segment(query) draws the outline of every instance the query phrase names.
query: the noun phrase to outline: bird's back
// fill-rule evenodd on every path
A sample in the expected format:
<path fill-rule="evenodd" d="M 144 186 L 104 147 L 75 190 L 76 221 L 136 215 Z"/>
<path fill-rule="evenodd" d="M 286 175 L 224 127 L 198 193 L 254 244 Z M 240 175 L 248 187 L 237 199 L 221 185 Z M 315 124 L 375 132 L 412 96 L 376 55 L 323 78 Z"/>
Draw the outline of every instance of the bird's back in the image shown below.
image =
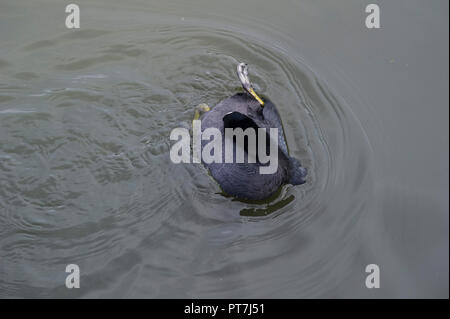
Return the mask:
<path fill-rule="evenodd" d="M 222 163 L 204 163 L 209 170 L 214 179 L 218 182 L 224 191 L 228 194 L 242 198 L 253 199 L 263 199 L 268 197 L 278 190 L 281 185 L 287 181 L 287 171 L 285 165 L 281 165 L 283 160 L 288 157 L 287 153 L 287 149 L 280 117 L 273 103 L 266 99 L 263 109 L 258 102 L 246 93 L 238 93 L 220 102 L 210 111 L 206 113 L 202 119 L 202 131 L 208 128 L 213 127 L 218 128 L 222 135 Z M 278 128 L 279 150 L 284 154 L 279 154 L 279 163 L 277 171 L 273 174 L 260 174 L 259 168 L 263 165 L 259 163 L 236 163 L 236 158 L 234 153 L 234 163 L 225 163 L 225 134 L 223 117 L 230 112 L 238 112 L 250 117 L 260 128 L 266 128 L 268 133 L 270 128 Z M 202 141 L 202 149 L 206 144 L 210 141 Z"/>

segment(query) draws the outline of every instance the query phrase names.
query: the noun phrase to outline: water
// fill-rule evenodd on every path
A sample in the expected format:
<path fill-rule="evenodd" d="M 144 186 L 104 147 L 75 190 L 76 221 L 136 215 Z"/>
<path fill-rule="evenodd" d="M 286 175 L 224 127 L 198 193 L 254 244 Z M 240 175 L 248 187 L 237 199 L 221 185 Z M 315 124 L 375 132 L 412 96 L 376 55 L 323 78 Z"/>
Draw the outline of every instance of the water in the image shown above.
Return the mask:
<path fill-rule="evenodd" d="M 365 29 L 365 4 L 358 1 L 221 1 L 172 1 L 165 3 L 142 1 L 77 1 L 81 9 L 81 30 L 66 30 L 64 5 L 54 0 L 42 1 L 2 1 L 0 7 L 0 297 L 22 297 L 288 297 L 363 297 L 448 297 L 448 83 L 448 1 L 380 1 L 382 29 Z M 169 134 L 174 127 L 189 127 L 195 105 L 206 102 L 211 106 L 240 90 L 235 71 L 237 62 L 247 61 L 256 90 L 275 102 L 283 120 L 290 152 L 310 170 L 307 183 L 301 186 L 284 186 L 276 197 L 262 203 L 248 203 L 221 196 L 219 188 L 200 164 L 171 164 Z M 381 289 L 365 288 L 365 266 L 374 263 L 381 269 Z M 81 272 L 81 289 L 65 288 L 66 264 L 78 264 Z"/>

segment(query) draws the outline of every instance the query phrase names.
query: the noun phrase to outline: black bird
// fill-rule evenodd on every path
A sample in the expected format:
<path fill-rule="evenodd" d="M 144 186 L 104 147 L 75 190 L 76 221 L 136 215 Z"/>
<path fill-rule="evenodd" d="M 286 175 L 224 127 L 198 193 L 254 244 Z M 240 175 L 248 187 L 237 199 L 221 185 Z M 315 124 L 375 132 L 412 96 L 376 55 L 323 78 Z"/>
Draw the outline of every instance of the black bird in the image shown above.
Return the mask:
<path fill-rule="evenodd" d="M 211 110 L 204 103 L 196 110 L 195 120 L 199 118 L 199 111 L 209 111 L 204 114 L 201 122 L 202 132 L 207 128 L 214 127 L 222 133 L 222 163 L 203 163 L 209 170 L 212 176 L 218 183 L 224 192 L 239 199 L 256 200 L 261 200 L 269 197 L 275 193 L 281 185 L 286 184 L 299 185 L 305 183 L 306 169 L 301 166 L 298 160 L 289 156 L 281 121 L 279 114 L 274 105 L 269 99 L 262 100 L 253 89 L 248 77 L 248 66 L 241 62 L 237 68 L 237 74 L 246 92 L 236 94 L 221 101 Z M 259 168 L 269 164 L 262 164 L 257 157 L 256 163 L 245 162 L 241 163 L 225 163 L 225 128 L 243 128 L 241 129 L 252 128 L 256 130 L 256 136 L 258 136 L 258 128 L 266 128 L 266 150 L 269 150 L 269 128 L 278 128 L 278 168 L 274 174 L 261 174 Z M 248 153 L 248 138 L 244 146 L 245 152 Z M 202 140 L 202 148 L 210 141 Z M 236 143 L 234 140 L 234 161 L 236 150 Z"/>

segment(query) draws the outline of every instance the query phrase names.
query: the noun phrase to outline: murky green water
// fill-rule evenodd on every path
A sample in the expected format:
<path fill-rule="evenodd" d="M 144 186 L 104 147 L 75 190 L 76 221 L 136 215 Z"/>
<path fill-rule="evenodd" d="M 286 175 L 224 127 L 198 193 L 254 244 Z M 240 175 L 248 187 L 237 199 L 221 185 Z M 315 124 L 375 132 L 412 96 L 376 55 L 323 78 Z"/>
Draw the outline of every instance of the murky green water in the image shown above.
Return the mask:
<path fill-rule="evenodd" d="M 66 5 L 53 1 L 3 1 L 0 5 L 0 297 L 290 297 L 448 297 L 448 212 L 448 1 L 380 1 L 382 29 L 369 31 L 365 26 L 365 1 L 168 1 L 76 1 L 81 10 L 81 29 L 69 30 L 64 27 Z M 275 101 L 283 120 L 290 152 L 309 169 L 308 182 L 300 186 L 285 186 L 276 197 L 265 203 L 246 203 L 222 196 L 219 188 L 200 164 L 173 164 L 169 157 L 171 129 L 190 126 L 194 107 L 201 102 L 213 105 L 240 90 L 234 67 L 241 61 L 247 62 L 257 91 Z M 66 264 L 78 264 L 81 272 L 81 289 L 66 289 Z M 365 266 L 374 263 L 380 266 L 380 289 L 365 288 Z"/>

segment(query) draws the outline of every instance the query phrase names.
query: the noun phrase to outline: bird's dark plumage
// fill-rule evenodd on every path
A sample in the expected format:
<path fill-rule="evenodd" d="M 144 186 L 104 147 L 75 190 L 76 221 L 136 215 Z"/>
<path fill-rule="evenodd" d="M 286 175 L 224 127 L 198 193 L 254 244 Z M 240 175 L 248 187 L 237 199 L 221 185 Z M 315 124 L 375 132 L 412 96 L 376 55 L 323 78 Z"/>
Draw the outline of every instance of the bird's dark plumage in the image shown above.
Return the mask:
<path fill-rule="evenodd" d="M 270 197 L 284 184 L 289 183 L 295 185 L 304 184 L 306 175 L 306 169 L 301 167 L 299 161 L 289 156 L 280 117 L 273 103 L 266 99 L 263 107 L 251 96 L 246 93 L 238 93 L 220 102 L 210 111 L 204 114 L 201 124 L 203 130 L 212 127 L 219 129 L 222 135 L 222 163 L 203 163 L 209 170 L 212 176 L 219 184 L 224 192 L 241 199 L 260 200 Z M 235 128 L 240 127 L 244 130 L 249 127 L 255 128 L 266 128 L 267 134 L 271 128 L 278 128 L 278 170 L 273 174 L 260 174 L 259 167 L 268 164 L 254 163 L 225 163 L 225 127 Z M 202 148 L 210 141 L 202 141 Z"/>

